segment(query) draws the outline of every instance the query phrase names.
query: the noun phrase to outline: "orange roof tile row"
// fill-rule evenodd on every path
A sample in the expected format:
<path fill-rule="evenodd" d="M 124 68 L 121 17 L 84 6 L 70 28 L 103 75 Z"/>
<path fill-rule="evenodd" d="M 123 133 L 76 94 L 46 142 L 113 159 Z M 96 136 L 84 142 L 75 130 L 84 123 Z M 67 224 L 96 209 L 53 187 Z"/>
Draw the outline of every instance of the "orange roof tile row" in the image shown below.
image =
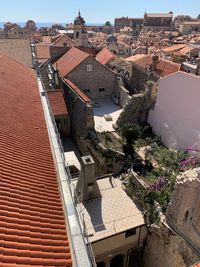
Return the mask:
<path fill-rule="evenodd" d="M 41 44 L 36 44 L 36 50 L 38 61 L 41 62 L 46 61 L 49 57 L 50 59 L 50 44 L 46 44 L 48 43 L 44 44 L 43 43 Z"/>
<path fill-rule="evenodd" d="M 90 56 L 90 55 L 74 47 L 73 47 L 68 51 L 60 58 L 54 63 L 54 65 L 58 70 L 62 76 L 63 77 L 65 77 L 74 69 L 83 61 L 88 57 Z"/>
<path fill-rule="evenodd" d="M 52 44 L 54 46 L 63 46 L 64 44 L 71 43 L 69 44 L 74 45 L 74 40 L 73 40 L 67 36 L 63 34 L 62 34 L 57 38 L 56 39 Z"/>
<path fill-rule="evenodd" d="M 160 76 L 163 77 L 178 71 L 179 69 L 180 71 L 180 64 L 164 59 L 159 59 L 157 63 L 156 64 L 154 71 Z M 135 55 L 128 58 L 126 58 L 126 60 L 132 62 L 137 65 L 143 69 L 145 69 L 151 66 L 152 62 L 152 57 L 151 55 L 147 55 L 139 54 L 140 55 Z"/>
<path fill-rule="evenodd" d="M 162 51 L 170 53 L 171 52 L 175 52 L 184 48 L 186 46 L 183 44 L 175 44 L 177 45 L 172 45 L 172 46 L 161 49 Z"/>
<path fill-rule="evenodd" d="M 64 79 L 64 80 L 66 83 L 68 85 L 81 97 L 84 102 L 91 102 L 91 101 L 78 87 L 72 82 L 68 79 Z"/>
<path fill-rule="evenodd" d="M 68 267 L 72 266 L 69 242 L 66 231 L 66 227 L 54 164 L 40 97 L 38 89 L 36 77 L 34 71 L 23 65 L 5 56 L 0 55 L 0 126 L 0 231 L 0 267 L 45 266 L 51 266 Z"/>
<path fill-rule="evenodd" d="M 145 55 L 140 55 L 140 57 L 137 55 L 132 57 L 132 59 L 133 60 L 128 60 L 130 61 L 144 69 L 148 67 L 152 64 L 152 57 L 149 55 L 147 55 L 143 54 Z M 135 56 L 135 59 L 133 59 L 134 58 Z M 130 59 L 129 57 L 128 59 Z"/>
<path fill-rule="evenodd" d="M 163 59 L 160 59 L 157 63 L 156 65 L 155 72 L 159 74 L 162 77 L 164 77 L 175 72 L 179 71 L 181 65 L 177 63 L 175 63 L 171 61 Z"/>
<path fill-rule="evenodd" d="M 68 113 L 64 98 L 63 93 L 64 92 L 61 89 L 57 90 L 47 91 L 47 94 L 52 111 L 54 115 L 55 116 L 59 116 L 68 115 Z"/>
<path fill-rule="evenodd" d="M 105 47 L 106 48 L 104 48 L 97 54 L 96 58 L 100 63 L 104 65 L 108 63 L 110 61 L 116 58 L 116 57 L 110 50 Z"/>

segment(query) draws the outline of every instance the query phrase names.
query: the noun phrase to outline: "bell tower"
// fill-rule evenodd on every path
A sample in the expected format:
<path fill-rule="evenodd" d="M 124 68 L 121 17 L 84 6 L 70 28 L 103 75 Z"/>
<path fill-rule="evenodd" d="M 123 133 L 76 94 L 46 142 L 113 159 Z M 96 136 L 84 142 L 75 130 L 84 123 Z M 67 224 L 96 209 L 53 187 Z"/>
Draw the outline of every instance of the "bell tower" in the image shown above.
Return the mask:
<path fill-rule="evenodd" d="M 81 16 L 80 10 L 77 16 L 74 21 L 74 37 L 75 45 L 78 47 L 82 46 L 83 47 L 88 47 L 88 37 L 87 30 L 85 25 L 85 21 Z"/>

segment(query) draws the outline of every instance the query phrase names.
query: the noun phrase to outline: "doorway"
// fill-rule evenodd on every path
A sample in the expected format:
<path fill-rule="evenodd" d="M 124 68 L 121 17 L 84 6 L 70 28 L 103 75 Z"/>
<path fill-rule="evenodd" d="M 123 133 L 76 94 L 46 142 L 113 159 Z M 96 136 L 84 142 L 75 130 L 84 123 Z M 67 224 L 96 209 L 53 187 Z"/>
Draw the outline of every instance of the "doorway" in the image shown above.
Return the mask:
<path fill-rule="evenodd" d="M 116 255 L 110 262 L 110 267 L 123 267 L 124 256 L 121 254 L 120 255 Z"/>

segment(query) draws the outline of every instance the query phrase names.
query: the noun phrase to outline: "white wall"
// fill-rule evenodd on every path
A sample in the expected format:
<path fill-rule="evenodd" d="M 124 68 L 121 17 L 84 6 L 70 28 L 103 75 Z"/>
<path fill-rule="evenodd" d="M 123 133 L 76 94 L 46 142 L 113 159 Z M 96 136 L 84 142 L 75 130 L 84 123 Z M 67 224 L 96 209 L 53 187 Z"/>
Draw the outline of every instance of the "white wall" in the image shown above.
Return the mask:
<path fill-rule="evenodd" d="M 154 109 L 150 111 L 148 121 L 151 126 L 156 134 L 160 135 L 163 142 L 167 147 L 172 148 L 178 149 L 185 148 L 189 146 L 196 146 L 200 147 L 200 77 L 185 73 L 181 71 L 165 77 L 160 80 L 160 81 L 156 103 Z"/>
<path fill-rule="evenodd" d="M 146 227 L 147 226 L 141 226 L 141 231 L 140 233 L 140 228 L 139 226 L 136 230 L 136 234 L 132 236 L 125 238 L 125 232 L 121 233 L 117 235 L 112 236 L 108 238 L 97 241 L 93 243 L 92 242 L 92 246 L 95 257 L 99 257 L 100 255 L 113 253 L 115 251 L 114 250 L 126 248 L 126 247 L 131 245 L 132 248 L 136 248 L 142 245 L 145 240 L 147 232 Z"/>

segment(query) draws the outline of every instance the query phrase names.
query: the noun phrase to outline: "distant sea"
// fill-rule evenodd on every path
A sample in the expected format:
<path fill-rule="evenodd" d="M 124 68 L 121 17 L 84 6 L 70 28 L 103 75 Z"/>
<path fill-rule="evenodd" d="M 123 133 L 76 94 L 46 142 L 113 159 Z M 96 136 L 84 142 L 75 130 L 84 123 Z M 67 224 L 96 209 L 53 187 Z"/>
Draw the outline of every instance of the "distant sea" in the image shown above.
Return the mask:
<path fill-rule="evenodd" d="M 50 27 L 54 24 L 59 24 L 63 26 L 66 26 L 67 23 L 63 23 L 51 22 L 36 22 L 36 24 L 37 28 L 46 27 Z M 99 26 L 103 25 L 103 23 L 88 23 L 87 26 Z M 22 27 L 26 26 L 25 25 L 25 22 L 13 22 L 11 23 L 15 23 Z M 0 28 L 3 28 L 4 27 L 4 23 L 6 22 L 0 22 Z"/>

